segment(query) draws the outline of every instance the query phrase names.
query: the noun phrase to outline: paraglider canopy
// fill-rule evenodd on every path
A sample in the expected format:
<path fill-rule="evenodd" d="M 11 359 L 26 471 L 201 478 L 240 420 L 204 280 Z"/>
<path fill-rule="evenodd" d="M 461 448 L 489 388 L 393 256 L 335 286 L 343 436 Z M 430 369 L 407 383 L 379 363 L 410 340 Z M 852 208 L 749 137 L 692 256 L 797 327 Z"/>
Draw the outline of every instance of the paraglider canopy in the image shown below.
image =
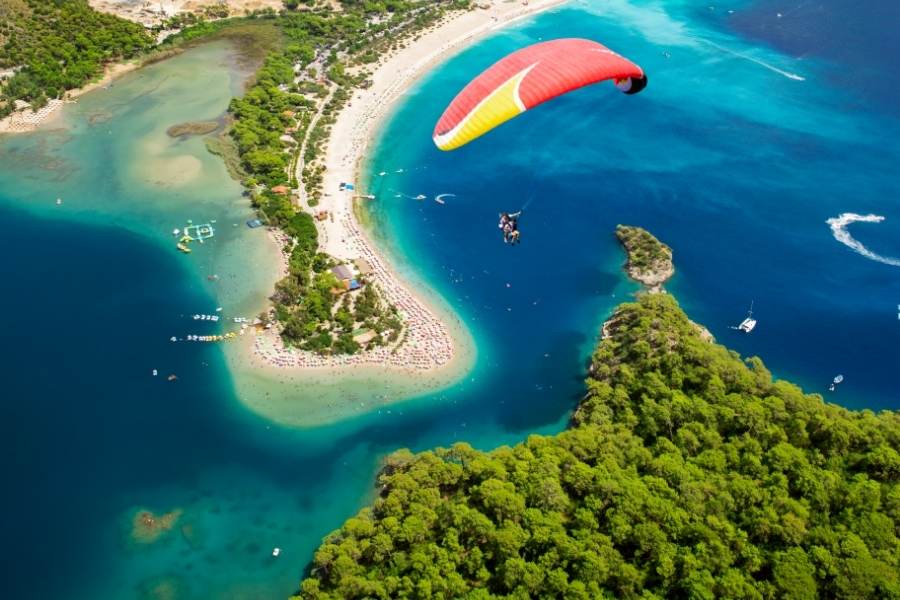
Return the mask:
<path fill-rule="evenodd" d="M 627 94 L 636 94 L 646 87 L 647 78 L 640 67 L 597 42 L 583 39 L 570 38 L 538 43 L 516 51 L 500 60 L 469 83 L 447 107 L 434 129 L 433 139 L 439 150 L 450 150 L 460 147 L 516 116 L 542 103 L 579 88 L 606 80 L 613 80 L 617 88 Z"/>

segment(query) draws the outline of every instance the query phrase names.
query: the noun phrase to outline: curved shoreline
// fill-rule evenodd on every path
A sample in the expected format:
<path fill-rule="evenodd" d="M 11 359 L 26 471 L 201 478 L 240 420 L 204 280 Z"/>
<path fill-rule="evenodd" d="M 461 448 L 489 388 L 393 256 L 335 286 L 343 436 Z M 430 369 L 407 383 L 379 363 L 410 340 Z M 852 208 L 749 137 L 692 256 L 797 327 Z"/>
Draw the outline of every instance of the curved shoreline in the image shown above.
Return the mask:
<path fill-rule="evenodd" d="M 562 4 L 566 0 L 535 0 L 527 5 L 505 2 L 453 16 L 406 47 L 381 59 L 371 75 L 372 86 L 355 90 L 346 106 L 338 113 L 326 146 L 323 197 L 315 211 L 328 210 L 329 219 L 317 222 L 323 251 L 341 260 L 366 259 L 372 267 L 372 280 L 378 284 L 386 299 L 406 314 L 404 334 L 409 339 L 397 348 L 385 347 L 351 356 L 322 357 L 310 352 L 286 349 L 275 331 L 262 332 L 231 357 L 232 366 L 243 372 L 235 381 L 242 403 L 276 422 L 296 426 L 318 426 L 369 412 L 380 406 L 447 388 L 464 377 L 473 368 L 477 351 L 471 334 L 447 303 L 431 290 L 415 289 L 398 272 L 384 249 L 379 247 L 354 212 L 355 191 L 338 191 L 342 182 L 354 182 L 359 190 L 368 149 L 404 93 L 431 68 L 477 40 L 520 19 Z M 275 389 L 262 393 L 268 378 L 291 382 L 313 397 L 278 400 Z M 344 386 L 365 385 L 374 400 L 359 402 L 359 398 L 343 401 L 329 392 L 341 392 Z M 279 272 L 287 270 L 283 260 Z"/>

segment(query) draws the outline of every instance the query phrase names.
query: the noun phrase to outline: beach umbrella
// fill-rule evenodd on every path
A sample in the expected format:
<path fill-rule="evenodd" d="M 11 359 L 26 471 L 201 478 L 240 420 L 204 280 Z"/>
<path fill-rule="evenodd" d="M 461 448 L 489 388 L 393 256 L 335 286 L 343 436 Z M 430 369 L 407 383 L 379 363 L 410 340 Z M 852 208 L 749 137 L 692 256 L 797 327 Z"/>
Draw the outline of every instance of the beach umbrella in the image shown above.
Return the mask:
<path fill-rule="evenodd" d="M 511 53 L 490 67 L 469 83 L 448 106 L 435 126 L 433 140 L 438 148 L 446 151 L 458 148 L 477 138 L 505 122 L 538 105 L 579 88 L 606 80 L 612 80 L 621 91 L 627 94 L 636 94 L 646 87 L 647 78 L 641 67 L 600 44 L 591 40 L 571 38 L 538 43 Z"/>

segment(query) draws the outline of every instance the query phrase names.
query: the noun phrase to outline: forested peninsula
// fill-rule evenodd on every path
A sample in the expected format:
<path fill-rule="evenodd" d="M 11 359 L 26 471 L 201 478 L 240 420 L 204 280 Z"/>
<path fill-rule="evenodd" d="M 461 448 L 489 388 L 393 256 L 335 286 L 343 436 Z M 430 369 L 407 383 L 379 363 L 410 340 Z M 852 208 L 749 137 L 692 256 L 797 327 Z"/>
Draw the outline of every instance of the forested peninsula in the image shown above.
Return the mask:
<path fill-rule="evenodd" d="M 347 355 L 382 346 L 395 346 L 404 343 L 404 326 L 398 310 L 368 278 L 352 264 L 343 264 L 321 251 L 315 219 L 329 219 L 327 212 L 316 209 L 323 192 L 324 150 L 333 120 L 350 99 L 354 89 L 369 85 L 372 65 L 451 13 L 472 8 L 468 0 L 397 0 L 388 4 L 344 0 L 323 7 L 286 2 L 286 11 L 258 16 L 277 29 L 281 38 L 266 56 L 250 88 L 228 106 L 232 123 L 227 134 L 219 138 L 214 150 L 234 166 L 231 170 L 246 186 L 261 223 L 280 229 L 288 258 L 288 273 L 278 282 L 272 296 L 273 310 L 262 315 L 263 320 L 276 320 L 285 345 L 325 355 Z M 179 34 L 182 39 L 204 34 L 211 28 L 225 29 L 242 21 L 233 20 L 187 28 Z M 356 278 L 339 280 L 333 271 L 341 266 Z M 361 287 L 358 294 L 344 294 L 350 282 Z"/>
<path fill-rule="evenodd" d="M 900 598 L 900 413 L 853 411 L 826 402 L 786 381 L 775 381 L 759 358 L 746 359 L 704 337 L 669 294 L 640 294 L 636 301 L 618 306 L 591 360 L 586 393 L 573 415 L 570 429 L 553 436 L 532 436 L 519 445 L 483 452 L 464 444 L 417 454 L 402 450 L 389 457 L 378 478 L 376 500 L 322 542 L 295 599 L 399 598 L 705 598 Z"/>

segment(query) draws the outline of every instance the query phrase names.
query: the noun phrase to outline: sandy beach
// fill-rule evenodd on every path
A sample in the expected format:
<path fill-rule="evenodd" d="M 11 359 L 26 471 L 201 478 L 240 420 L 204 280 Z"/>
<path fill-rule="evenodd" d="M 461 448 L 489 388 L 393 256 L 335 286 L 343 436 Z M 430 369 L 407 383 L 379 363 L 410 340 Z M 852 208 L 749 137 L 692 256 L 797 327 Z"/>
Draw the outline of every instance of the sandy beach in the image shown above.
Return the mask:
<path fill-rule="evenodd" d="M 398 346 L 385 347 L 351 356 L 326 357 L 285 347 L 275 330 L 268 330 L 243 343 L 232 346 L 231 362 L 242 374 L 236 378 L 240 397 L 252 408 L 281 423 L 304 426 L 318 425 L 351 416 L 400 400 L 449 387 L 471 370 L 477 353 L 470 333 L 448 304 L 433 293 L 403 281 L 361 225 L 354 212 L 357 191 L 340 191 L 341 182 L 354 182 L 358 191 L 363 181 L 361 170 L 369 147 L 383 121 L 409 87 L 428 70 L 482 36 L 522 18 L 564 3 L 564 0 L 537 0 L 527 3 L 494 1 L 488 8 L 477 9 L 448 18 L 400 50 L 382 58 L 375 67 L 370 88 L 357 90 L 334 122 L 326 148 L 323 198 L 314 211 L 327 210 L 330 218 L 318 222 L 322 250 L 341 260 L 365 259 L 373 269 L 370 279 L 378 285 L 387 300 L 398 307 L 404 317 L 404 342 Z M 305 391 L 302 407 L 295 396 L 270 385 L 275 378 L 286 387 Z M 373 399 L 356 398 L 352 390 L 360 388 L 384 392 Z M 280 264 L 281 273 L 286 272 L 286 256 Z M 273 239 L 280 247 L 284 243 L 276 235 Z M 310 398 L 311 386 L 320 391 Z"/>
<path fill-rule="evenodd" d="M 114 63 L 107 66 L 102 77 L 83 86 L 66 92 L 63 99 L 53 99 L 48 101 L 47 105 L 37 111 L 32 111 L 29 107 L 17 111 L 7 117 L 0 119 L 0 134 L 7 133 L 25 133 L 35 131 L 55 117 L 66 103 L 76 102 L 78 97 L 92 91 L 108 85 L 121 76 L 138 68 L 142 65 L 142 61 L 136 60 L 126 62 Z"/>

